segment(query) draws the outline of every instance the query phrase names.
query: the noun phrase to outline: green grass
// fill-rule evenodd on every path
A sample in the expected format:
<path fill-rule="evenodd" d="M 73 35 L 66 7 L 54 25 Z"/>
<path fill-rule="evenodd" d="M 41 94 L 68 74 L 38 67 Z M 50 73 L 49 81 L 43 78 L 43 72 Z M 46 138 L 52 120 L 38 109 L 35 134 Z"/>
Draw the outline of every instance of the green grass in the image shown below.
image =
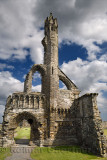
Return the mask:
<path fill-rule="evenodd" d="M 0 160 L 4 160 L 6 157 L 11 156 L 11 153 L 10 148 L 1 148 L 0 146 Z"/>
<path fill-rule="evenodd" d="M 23 128 L 17 127 L 17 129 L 15 131 L 16 136 L 14 138 L 15 140 L 20 139 L 30 139 L 30 131 L 31 131 L 30 127 Z"/>
<path fill-rule="evenodd" d="M 107 137 L 107 129 L 104 129 L 104 135 L 106 135 Z"/>
<path fill-rule="evenodd" d="M 94 155 L 85 153 L 82 153 L 78 150 L 81 148 L 77 147 L 64 147 L 60 146 L 62 147 L 43 147 L 39 148 L 41 147 L 36 147 L 31 154 L 31 158 L 33 159 L 42 160 L 95 160 L 93 159 L 98 160 L 107 160 L 107 158 L 100 158 Z M 20 139 L 22 139 L 26 137 L 26 139 L 30 139 L 30 128 L 22 128 L 18 127 L 15 131 L 15 133 L 17 133 L 16 137 L 15 135 L 15 140 Z M 105 129 L 104 132 L 105 135 L 107 135 L 107 129 Z"/>
<path fill-rule="evenodd" d="M 75 146 L 69 147 L 65 146 L 67 147 L 60 146 L 62 147 L 52 147 L 54 148 L 49 147 L 45 147 L 39 148 L 41 147 L 37 147 L 32 151 L 31 156 L 31 158 L 39 160 L 93 160 L 91 159 L 96 160 L 107 160 L 104 158 L 100 158 L 94 155 L 85 153 L 81 153 L 80 148 L 78 147 L 73 147 Z"/>

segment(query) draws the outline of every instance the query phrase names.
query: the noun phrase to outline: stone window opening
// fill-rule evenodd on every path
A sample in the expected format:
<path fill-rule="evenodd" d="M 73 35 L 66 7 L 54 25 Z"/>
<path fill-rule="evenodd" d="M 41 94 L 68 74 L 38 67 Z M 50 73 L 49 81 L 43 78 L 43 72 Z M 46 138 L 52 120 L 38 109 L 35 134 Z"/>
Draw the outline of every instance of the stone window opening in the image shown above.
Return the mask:
<path fill-rule="evenodd" d="M 66 85 L 63 81 L 59 80 L 59 89 L 62 89 L 67 90 L 67 86 Z"/>
<path fill-rule="evenodd" d="M 54 71 L 52 66 L 52 73 L 53 75 L 53 71 Z"/>
<path fill-rule="evenodd" d="M 42 88 L 41 90 L 42 86 L 42 79 L 41 74 L 37 71 L 33 74 L 32 79 L 32 92 L 41 92 Z"/>

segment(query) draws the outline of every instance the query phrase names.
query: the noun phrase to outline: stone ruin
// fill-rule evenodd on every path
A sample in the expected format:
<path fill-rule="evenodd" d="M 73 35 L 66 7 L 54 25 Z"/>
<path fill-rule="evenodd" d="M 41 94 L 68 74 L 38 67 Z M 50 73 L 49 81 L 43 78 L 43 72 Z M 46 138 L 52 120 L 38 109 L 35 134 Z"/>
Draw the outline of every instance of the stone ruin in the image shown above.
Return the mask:
<path fill-rule="evenodd" d="M 30 126 L 29 122 L 28 121 L 24 119 L 24 120 L 19 123 L 19 127 L 22 128 L 22 127 L 27 128 L 31 127 Z"/>
<path fill-rule="evenodd" d="M 3 119 L 2 130 L 0 141 L 0 147 L 6 147 L 15 144 L 14 137 L 14 131 L 17 127 L 23 120 L 27 120 L 29 122 L 31 129 L 30 141 L 29 143 L 30 145 L 45 146 L 78 145 L 87 150 L 95 154 L 100 155 L 104 157 L 106 156 L 106 146 L 105 139 L 102 127 L 102 122 L 97 105 L 97 101 L 96 99 L 98 95 L 97 93 L 93 93 L 82 95 L 84 96 L 79 97 L 80 92 L 76 85 L 65 75 L 58 65 L 58 26 L 57 19 L 52 17 L 52 13 L 45 21 L 44 32 L 45 36 L 42 41 L 44 49 L 44 64 L 34 64 L 29 72 L 26 77 L 24 84 L 24 92 L 18 92 L 14 93 L 7 98 Z M 40 73 L 42 78 L 42 87 L 41 92 L 32 92 L 32 75 L 37 71 Z M 59 89 L 59 79 L 67 86 L 67 90 Z"/>
<path fill-rule="evenodd" d="M 107 129 L 107 121 L 103 121 L 102 123 L 103 129 Z"/>

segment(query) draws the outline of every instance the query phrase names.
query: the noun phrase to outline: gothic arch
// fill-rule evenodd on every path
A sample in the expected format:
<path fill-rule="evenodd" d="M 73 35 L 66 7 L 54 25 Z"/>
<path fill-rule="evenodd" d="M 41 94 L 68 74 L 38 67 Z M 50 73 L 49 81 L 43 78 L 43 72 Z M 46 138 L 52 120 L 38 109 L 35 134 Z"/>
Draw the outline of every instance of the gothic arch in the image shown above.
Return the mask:
<path fill-rule="evenodd" d="M 40 64 L 42 65 L 40 65 L 36 64 L 34 65 L 33 65 L 31 69 L 27 75 L 24 83 L 24 92 L 31 92 L 32 84 L 32 77 L 35 72 L 38 71 L 41 75 L 42 88 L 41 91 L 43 90 L 43 86 L 44 78 L 46 74 L 46 72 L 45 65 Z"/>
<path fill-rule="evenodd" d="M 63 71 L 59 68 L 58 72 L 59 76 L 59 80 L 61 80 L 66 86 L 68 90 L 74 90 L 79 93 L 80 93 L 80 92 L 75 84 L 65 75 Z"/>
<path fill-rule="evenodd" d="M 21 121 L 25 119 L 25 120 L 29 121 L 27 120 L 31 119 L 33 120 L 33 123 L 37 123 L 37 121 L 35 117 L 32 113 L 25 111 L 24 112 L 20 112 L 13 118 L 13 122 L 16 122 L 14 123 L 18 125 Z M 31 123 L 31 125 L 32 125 L 32 124 Z"/>
<path fill-rule="evenodd" d="M 38 65 L 33 65 L 30 71 L 32 71 L 32 75 L 33 74 L 37 71 L 40 72 L 41 76 L 44 76 L 45 72 L 45 68 L 44 65 L 40 65 L 36 64 Z"/>
<path fill-rule="evenodd" d="M 67 78 L 61 75 L 59 75 L 59 80 L 61 80 L 66 86 L 68 90 L 71 90 L 71 84 Z"/>
<path fill-rule="evenodd" d="M 31 141 L 37 144 L 38 145 L 39 145 L 40 139 L 40 133 L 39 129 L 40 125 L 40 122 L 37 121 L 37 119 L 34 114 L 30 113 L 31 112 L 23 111 L 25 112 L 20 112 L 10 120 L 9 126 L 9 130 L 10 130 L 13 136 L 13 137 L 10 138 L 13 139 L 14 137 L 14 129 L 16 129 L 18 127 L 19 123 L 23 121 L 23 120 L 27 120 L 31 127 L 30 140 Z"/>

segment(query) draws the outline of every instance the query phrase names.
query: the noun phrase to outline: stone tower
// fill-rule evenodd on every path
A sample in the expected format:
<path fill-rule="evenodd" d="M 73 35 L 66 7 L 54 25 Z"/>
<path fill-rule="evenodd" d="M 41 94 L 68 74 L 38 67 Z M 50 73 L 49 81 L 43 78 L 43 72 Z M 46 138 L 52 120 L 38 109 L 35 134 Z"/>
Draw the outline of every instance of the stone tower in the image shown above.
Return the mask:
<path fill-rule="evenodd" d="M 43 40 L 42 41 L 43 47 L 44 45 L 44 64 L 46 65 L 47 75 L 48 75 L 47 80 L 45 83 L 46 83 L 47 89 L 45 94 L 47 94 L 47 97 L 49 102 L 48 107 L 50 108 L 55 107 L 53 108 L 57 107 L 57 103 L 58 91 L 59 85 L 58 68 L 58 28 L 57 19 L 53 19 L 53 17 L 51 13 L 49 18 L 48 16 L 45 22 L 45 25 L 44 30 L 45 36 Z"/>
<path fill-rule="evenodd" d="M 98 94 L 94 93 L 86 94 L 81 97 L 78 96 L 80 92 L 76 85 L 62 72 L 58 65 L 58 26 L 57 19 L 53 18 L 52 13 L 45 21 L 45 25 L 44 30 L 45 36 L 42 41 L 44 48 L 44 64 L 34 64 L 27 75 L 24 84 L 24 92 L 16 92 L 11 95 L 7 99 L 6 105 L 3 118 L 3 123 L 2 134 L 0 140 L 0 146 L 7 146 L 15 144 L 14 137 L 14 131 L 17 127 L 23 120 L 27 120 L 29 123 L 31 128 L 30 145 L 45 146 L 50 146 L 73 145 L 78 145 L 88 150 L 89 151 L 99 155 L 106 156 L 106 152 L 105 139 L 103 133 L 102 126 L 102 122 L 97 105 L 97 101 L 96 99 Z M 41 92 L 32 92 L 31 87 L 32 89 L 32 76 L 36 71 L 40 72 L 42 79 L 42 88 Z M 59 89 L 59 79 L 67 86 L 67 90 Z"/>

